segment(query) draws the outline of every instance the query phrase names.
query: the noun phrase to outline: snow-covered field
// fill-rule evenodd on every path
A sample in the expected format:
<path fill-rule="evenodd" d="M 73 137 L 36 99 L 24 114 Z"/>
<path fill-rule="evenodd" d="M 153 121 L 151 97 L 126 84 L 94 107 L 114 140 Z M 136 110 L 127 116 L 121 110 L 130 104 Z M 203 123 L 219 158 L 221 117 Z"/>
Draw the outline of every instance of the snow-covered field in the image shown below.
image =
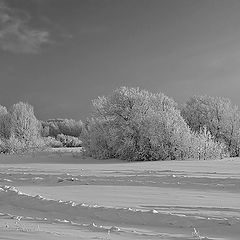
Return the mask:
<path fill-rule="evenodd" d="M 44 152 L 19 156 L 12 156 L 0 155 L 0 239 L 22 240 L 41 239 L 47 240 L 58 239 L 70 240 L 77 239 L 121 240 L 130 239 L 136 240 L 141 239 L 148 240 L 153 239 L 176 240 L 213 239 L 240 240 L 240 158 L 206 161 L 177 161 L 155 162 L 134 162 L 130 163 L 117 160 L 96 160 L 83 158 L 80 153 L 70 151 Z"/>

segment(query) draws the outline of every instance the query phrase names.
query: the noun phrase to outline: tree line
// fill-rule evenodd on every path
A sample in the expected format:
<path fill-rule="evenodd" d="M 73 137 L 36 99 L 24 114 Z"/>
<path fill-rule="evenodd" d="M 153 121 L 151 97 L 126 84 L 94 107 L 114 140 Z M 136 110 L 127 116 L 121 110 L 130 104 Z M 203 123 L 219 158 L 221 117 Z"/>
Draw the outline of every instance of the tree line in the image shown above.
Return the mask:
<path fill-rule="evenodd" d="M 228 156 L 235 157 L 239 156 L 240 142 L 240 114 L 237 106 L 233 105 L 229 99 L 205 96 L 195 96 L 188 99 L 186 103 L 180 106 L 172 99 L 162 93 L 153 93 L 137 88 L 122 87 L 113 91 L 110 95 L 99 97 L 92 101 L 93 113 L 84 122 L 65 119 L 54 119 L 46 121 L 38 121 L 34 114 L 33 107 L 29 104 L 20 102 L 12 106 L 9 111 L 4 107 L 0 106 L 0 152 L 12 153 L 18 150 L 25 150 L 47 146 L 82 146 L 84 155 L 103 159 L 110 158 L 116 158 L 131 161 L 144 161 L 165 160 L 184 159 L 188 158 L 201 159 L 223 158 Z"/>
<path fill-rule="evenodd" d="M 27 103 L 20 102 L 16 104 L 14 104 L 8 111 L 7 108 L 0 105 L 0 153 L 15 153 L 33 151 L 38 151 L 39 149 L 43 149 L 47 147 L 78 147 L 82 145 L 82 141 L 79 139 L 82 129 L 82 122 L 71 119 L 53 119 L 45 121 L 38 121 L 35 115 L 33 107 Z"/>

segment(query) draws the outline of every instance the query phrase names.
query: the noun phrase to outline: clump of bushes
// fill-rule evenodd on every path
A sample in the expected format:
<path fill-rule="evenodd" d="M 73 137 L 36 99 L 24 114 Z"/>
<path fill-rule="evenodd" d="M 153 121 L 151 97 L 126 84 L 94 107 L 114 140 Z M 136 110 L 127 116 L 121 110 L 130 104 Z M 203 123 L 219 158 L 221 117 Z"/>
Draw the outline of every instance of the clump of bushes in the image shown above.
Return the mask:
<path fill-rule="evenodd" d="M 60 134 L 56 136 L 58 137 L 57 138 L 51 137 L 44 137 L 45 144 L 49 147 L 55 148 L 66 147 L 80 147 L 82 146 L 82 142 L 79 138 L 65 135 L 64 134 Z"/>
<path fill-rule="evenodd" d="M 188 153 L 190 158 L 197 159 L 204 159 L 202 160 L 211 159 L 216 159 L 220 158 L 229 157 L 229 153 L 226 145 L 223 143 L 216 141 L 215 139 L 207 129 L 208 128 L 204 127 L 198 132 L 192 132 L 189 141 L 188 146 L 189 144 L 189 151 Z"/>
<path fill-rule="evenodd" d="M 64 146 L 63 145 L 62 142 L 58 140 L 53 137 L 47 136 L 49 137 L 44 137 L 44 140 L 47 147 L 55 148 L 59 148 Z"/>
<path fill-rule="evenodd" d="M 11 154 L 18 153 L 22 153 L 38 151 L 45 148 L 46 146 L 44 140 L 41 138 L 36 141 L 32 143 L 27 143 L 26 141 L 18 139 L 19 138 L 13 137 L 8 138 L 10 139 L 1 140 L 0 143 L 0 153 Z"/>
<path fill-rule="evenodd" d="M 99 97 L 93 101 L 93 107 L 94 111 L 92 117 L 85 122 L 81 136 L 86 155 L 96 158 L 117 158 L 132 161 L 159 160 L 193 158 L 204 159 L 222 157 L 225 150 L 224 144 L 219 144 L 214 141 L 209 132 L 205 132 L 196 134 L 190 129 L 177 107 L 177 104 L 170 98 L 161 93 L 154 94 L 138 88 L 131 88 L 121 87 L 108 96 Z"/>
<path fill-rule="evenodd" d="M 65 147 L 80 147 L 82 146 L 82 142 L 79 138 L 75 137 L 62 134 L 58 134 L 56 140 L 57 138 L 57 141 L 61 142 L 62 146 Z"/>
<path fill-rule="evenodd" d="M 56 138 L 58 134 L 63 134 L 68 136 L 79 137 L 81 133 L 82 129 L 82 122 L 80 121 L 76 121 L 72 119 L 49 119 L 51 120 L 43 121 L 41 122 L 42 128 L 41 133 L 42 131 L 42 136 L 47 137 L 49 136 L 54 137 Z"/>

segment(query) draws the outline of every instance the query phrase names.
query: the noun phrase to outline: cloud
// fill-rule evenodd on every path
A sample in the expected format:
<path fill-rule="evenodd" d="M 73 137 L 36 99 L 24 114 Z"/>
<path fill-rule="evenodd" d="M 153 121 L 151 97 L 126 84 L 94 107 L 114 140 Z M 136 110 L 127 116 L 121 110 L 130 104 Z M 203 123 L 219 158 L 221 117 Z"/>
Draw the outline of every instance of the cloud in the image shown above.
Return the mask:
<path fill-rule="evenodd" d="M 29 26 L 29 23 L 31 19 L 30 15 L 24 11 L 16 10 L 12 9 L 5 4 L 4 1 L 0 0 L 0 48 L 3 50 L 12 52 L 17 53 L 38 53 L 43 45 L 51 43 L 50 39 L 50 35 L 48 31 L 43 30 L 35 29 Z"/>

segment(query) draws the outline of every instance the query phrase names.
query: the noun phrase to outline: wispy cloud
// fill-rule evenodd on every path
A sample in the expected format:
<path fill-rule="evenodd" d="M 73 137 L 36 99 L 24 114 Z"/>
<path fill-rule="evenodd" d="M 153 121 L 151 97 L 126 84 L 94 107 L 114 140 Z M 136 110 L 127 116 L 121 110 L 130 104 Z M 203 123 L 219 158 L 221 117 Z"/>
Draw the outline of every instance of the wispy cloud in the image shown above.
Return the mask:
<path fill-rule="evenodd" d="M 43 45 L 50 43 L 50 36 L 49 32 L 45 30 L 35 29 L 29 26 L 31 18 L 27 12 L 13 9 L 6 5 L 6 3 L 2 0 L 0 0 L 0 48 L 3 50 L 12 52 L 17 53 L 38 53 Z"/>

